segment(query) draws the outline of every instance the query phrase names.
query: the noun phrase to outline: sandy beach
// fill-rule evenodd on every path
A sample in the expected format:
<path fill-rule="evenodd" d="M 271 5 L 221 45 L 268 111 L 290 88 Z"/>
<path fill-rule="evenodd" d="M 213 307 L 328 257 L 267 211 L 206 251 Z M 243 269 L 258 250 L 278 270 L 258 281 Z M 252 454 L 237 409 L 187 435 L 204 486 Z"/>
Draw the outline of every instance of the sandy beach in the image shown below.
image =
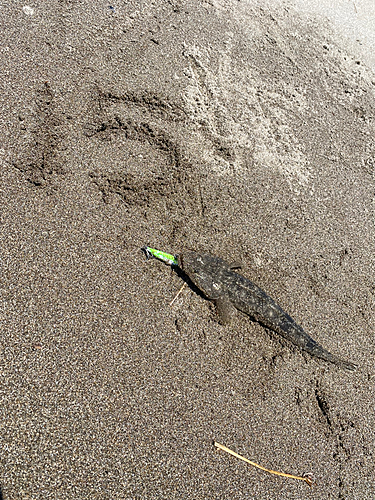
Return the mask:
<path fill-rule="evenodd" d="M 286 4 L 261 6 L 254 2 L 215 0 L 151 0 L 113 3 L 72 0 L 36 0 L 27 4 L 15 1 L 1 7 L 0 248 L 0 446 L 1 452 L 0 485 L 3 500 L 75 499 L 368 500 L 375 498 L 374 333 L 375 75 L 328 22 Z M 241 273 L 263 289 L 328 351 L 359 366 L 353 373 L 308 355 L 240 312 L 229 327 L 219 324 L 213 304 L 187 286 L 170 306 L 183 283 L 179 274 L 157 260 L 147 260 L 141 250 L 145 244 L 175 255 L 188 248 L 242 264 Z M 214 441 L 269 469 L 297 475 L 312 473 L 316 481 L 311 489 L 305 482 L 265 473 L 214 447 Z"/>

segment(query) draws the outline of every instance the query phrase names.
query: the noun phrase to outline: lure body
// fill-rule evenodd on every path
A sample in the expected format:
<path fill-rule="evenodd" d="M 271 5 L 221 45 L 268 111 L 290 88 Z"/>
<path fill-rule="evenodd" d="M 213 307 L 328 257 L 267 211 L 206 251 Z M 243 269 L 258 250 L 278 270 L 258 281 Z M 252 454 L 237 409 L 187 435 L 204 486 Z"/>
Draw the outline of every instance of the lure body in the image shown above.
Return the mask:
<path fill-rule="evenodd" d="M 145 252 L 147 258 L 154 257 L 160 260 L 161 260 L 168 265 L 175 266 L 179 265 L 176 257 L 172 255 L 146 246 L 141 249 Z"/>

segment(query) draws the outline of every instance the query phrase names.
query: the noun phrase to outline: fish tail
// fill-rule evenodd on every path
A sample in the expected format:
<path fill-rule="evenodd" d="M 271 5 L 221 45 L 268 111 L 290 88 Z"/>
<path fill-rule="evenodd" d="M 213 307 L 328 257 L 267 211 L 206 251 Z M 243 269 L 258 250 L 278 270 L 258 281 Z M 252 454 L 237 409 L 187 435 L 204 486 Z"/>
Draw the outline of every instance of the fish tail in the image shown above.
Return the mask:
<path fill-rule="evenodd" d="M 348 370 L 353 371 L 357 369 L 357 365 L 351 362 L 342 359 L 334 355 L 325 349 L 316 342 L 315 345 L 310 349 L 306 348 L 306 352 L 307 351 L 314 356 L 324 360 L 332 363 L 340 367 Z"/>
<path fill-rule="evenodd" d="M 351 362 L 343 360 L 329 352 L 313 339 L 298 325 L 288 315 L 282 326 L 283 334 L 293 342 L 307 352 L 313 356 L 332 363 L 342 368 L 352 371 L 356 370 L 357 365 Z"/>

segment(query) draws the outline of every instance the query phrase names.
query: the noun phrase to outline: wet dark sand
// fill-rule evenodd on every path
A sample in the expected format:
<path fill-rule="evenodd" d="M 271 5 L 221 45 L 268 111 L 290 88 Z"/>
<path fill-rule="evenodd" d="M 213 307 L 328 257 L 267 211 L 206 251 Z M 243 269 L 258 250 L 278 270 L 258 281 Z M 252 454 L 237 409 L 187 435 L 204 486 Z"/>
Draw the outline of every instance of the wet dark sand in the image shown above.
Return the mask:
<path fill-rule="evenodd" d="M 240 2 L 145 1 L 116 5 L 114 13 L 105 2 L 38 1 L 25 13 L 23 4 L 1 7 L 2 32 L 0 233 L 1 425 L 1 486 L 4 499 L 286 499 L 374 499 L 374 187 L 374 77 L 327 25 L 289 9 L 259 9 Z M 360 365 L 353 374 L 305 354 L 239 313 L 232 327 L 219 326 L 212 305 L 187 287 L 172 306 L 168 305 L 183 284 L 178 275 L 158 261 L 146 261 L 140 249 L 145 243 L 174 254 L 186 247 L 243 263 L 243 274 L 258 284 L 328 350 Z M 257 470 L 213 447 L 214 440 L 266 467 L 299 475 L 312 471 L 318 482 L 312 490 L 302 481 L 279 478 Z"/>

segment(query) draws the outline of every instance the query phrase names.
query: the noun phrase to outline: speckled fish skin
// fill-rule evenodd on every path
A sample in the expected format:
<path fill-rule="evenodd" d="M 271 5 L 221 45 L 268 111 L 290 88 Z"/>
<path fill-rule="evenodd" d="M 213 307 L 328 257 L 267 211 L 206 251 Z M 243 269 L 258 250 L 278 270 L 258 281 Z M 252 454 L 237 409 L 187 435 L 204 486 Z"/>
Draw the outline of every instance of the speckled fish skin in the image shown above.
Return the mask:
<path fill-rule="evenodd" d="M 338 358 L 326 350 L 315 341 L 285 312 L 262 290 L 249 280 L 232 270 L 230 265 L 220 258 L 208 255 L 201 255 L 192 251 L 188 251 L 178 256 L 179 266 L 189 278 L 205 295 L 209 300 L 229 302 L 237 309 L 250 316 L 260 323 L 278 333 L 312 355 L 335 364 L 349 370 L 356 370 L 356 365 Z"/>

